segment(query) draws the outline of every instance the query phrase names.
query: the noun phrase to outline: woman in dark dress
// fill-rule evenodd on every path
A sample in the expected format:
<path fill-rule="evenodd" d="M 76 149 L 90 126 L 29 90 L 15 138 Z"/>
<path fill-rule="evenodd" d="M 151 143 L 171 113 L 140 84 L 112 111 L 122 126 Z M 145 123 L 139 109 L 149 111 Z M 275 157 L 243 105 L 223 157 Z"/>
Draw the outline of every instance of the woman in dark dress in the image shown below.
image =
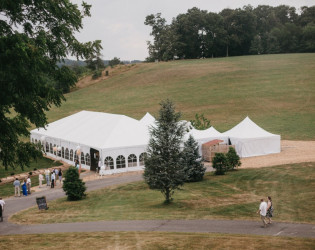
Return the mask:
<path fill-rule="evenodd" d="M 272 200 L 270 196 L 268 196 L 267 209 L 266 217 L 268 220 L 268 224 L 271 224 L 271 217 L 273 217 L 273 211 Z"/>

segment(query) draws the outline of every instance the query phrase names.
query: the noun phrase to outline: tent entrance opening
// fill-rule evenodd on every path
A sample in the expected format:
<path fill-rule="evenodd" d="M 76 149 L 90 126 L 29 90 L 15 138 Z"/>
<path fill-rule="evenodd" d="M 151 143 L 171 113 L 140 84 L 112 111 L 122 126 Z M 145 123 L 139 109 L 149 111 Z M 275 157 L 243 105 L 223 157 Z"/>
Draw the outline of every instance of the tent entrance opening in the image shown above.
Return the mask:
<path fill-rule="evenodd" d="M 97 171 L 98 169 L 99 155 L 99 151 L 95 149 L 91 148 L 90 150 L 91 160 L 91 165 L 90 170 L 93 171 Z"/>

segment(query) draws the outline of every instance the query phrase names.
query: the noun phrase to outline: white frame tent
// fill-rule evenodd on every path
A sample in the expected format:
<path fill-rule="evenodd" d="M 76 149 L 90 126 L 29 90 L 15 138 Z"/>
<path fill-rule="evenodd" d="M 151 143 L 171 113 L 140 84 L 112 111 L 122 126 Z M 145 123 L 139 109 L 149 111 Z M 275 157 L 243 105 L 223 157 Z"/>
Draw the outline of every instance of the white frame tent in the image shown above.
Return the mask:
<path fill-rule="evenodd" d="M 236 145 L 235 146 L 236 151 L 240 157 L 247 157 L 258 156 L 276 153 L 280 153 L 281 149 L 280 143 L 281 139 L 280 135 L 273 134 L 268 132 L 260 127 L 256 124 L 248 117 L 247 117 L 237 125 L 231 129 L 222 134 L 226 136 L 230 139 L 232 145 Z"/>
<path fill-rule="evenodd" d="M 107 174 L 130 171 L 134 171 L 143 169 L 144 163 L 143 159 L 149 139 L 149 135 L 148 128 L 137 120 L 124 115 L 113 114 L 87 111 L 82 111 L 51 123 L 44 128 L 35 129 L 31 131 L 31 142 L 36 143 L 41 143 L 47 155 L 57 159 L 61 159 L 66 162 L 73 165 L 76 155 L 76 150 L 79 145 L 82 156 L 79 159 L 83 168 L 90 169 L 91 161 L 91 157 L 90 153 L 92 149 L 99 152 L 99 158 L 104 165 L 105 159 L 109 169 L 106 172 Z M 54 147 L 59 147 L 60 151 L 53 151 Z"/>

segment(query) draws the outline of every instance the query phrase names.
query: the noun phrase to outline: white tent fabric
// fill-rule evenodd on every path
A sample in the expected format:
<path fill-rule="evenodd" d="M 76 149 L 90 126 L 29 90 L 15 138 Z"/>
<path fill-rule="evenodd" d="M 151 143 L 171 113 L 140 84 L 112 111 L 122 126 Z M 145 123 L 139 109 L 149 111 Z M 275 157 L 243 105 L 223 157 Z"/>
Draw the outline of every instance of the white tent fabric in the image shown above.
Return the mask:
<path fill-rule="evenodd" d="M 120 155 L 123 155 L 126 159 L 126 165 L 128 165 L 127 157 L 131 154 L 135 154 L 138 158 L 141 153 L 145 152 L 149 139 L 149 135 L 147 126 L 132 118 L 122 115 L 97 112 L 82 111 L 64 118 L 49 124 L 44 128 L 35 129 L 31 131 L 31 140 L 38 141 L 45 136 L 45 142 L 51 143 L 58 146 L 74 150 L 79 145 L 85 154 L 90 152 L 90 147 L 100 151 L 102 159 L 103 161 L 108 155 L 114 159 Z M 70 161 L 69 163 L 74 163 Z"/>
<path fill-rule="evenodd" d="M 192 135 L 194 139 L 198 142 L 199 148 L 199 153 L 202 154 L 202 144 L 203 144 L 209 141 L 217 139 L 220 139 L 224 141 L 224 143 L 227 143 L 228 141 L 228 137 L 217 131 L 213 126 L 205 130 L 198 130 L 191 126 L 192 128 L 185 136 L 185 140 L 187 140 L 190 134 L 191 135 Z"/>
<path fill-rule="evenodd" d="M 140 121 L 140 123 L 141 123 L 146 126 L 148 127 L 150 126 L 154 126 L 155 124 L 155 119 L 148 111 L 142 118 Z"/>
<path fill-rule="evenodd" d="M 228 136 L 230 140 L 232 145 L 235 145 L 236 151 L 240 157 L 248 157 L 264 155 L 275 153 L 279 153 L 281 151 L 280 140 L 280 135 L 276 135 L 268 132 L 263 129 L 256 124 L 247 116 L 243 121 L 231 129 L 223 133 L 223 135 Z"/>

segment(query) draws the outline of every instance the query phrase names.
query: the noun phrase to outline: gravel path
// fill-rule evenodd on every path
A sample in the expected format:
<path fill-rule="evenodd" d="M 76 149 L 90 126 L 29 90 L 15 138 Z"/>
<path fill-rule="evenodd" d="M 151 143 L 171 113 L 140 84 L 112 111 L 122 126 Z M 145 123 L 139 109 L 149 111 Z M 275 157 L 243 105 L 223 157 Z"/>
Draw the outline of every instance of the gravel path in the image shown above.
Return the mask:
<path fill-rule="evenodd" d="M 307 162 L 315 162 L 315 141 L 295 141 L 281 140 L 281 153 L 277 154 L 274 154 L 263 156 L 244 158 L 241 159 L 242 164 L 240 168 L 256 168 L 273 166 L 287 164 Z"/>

